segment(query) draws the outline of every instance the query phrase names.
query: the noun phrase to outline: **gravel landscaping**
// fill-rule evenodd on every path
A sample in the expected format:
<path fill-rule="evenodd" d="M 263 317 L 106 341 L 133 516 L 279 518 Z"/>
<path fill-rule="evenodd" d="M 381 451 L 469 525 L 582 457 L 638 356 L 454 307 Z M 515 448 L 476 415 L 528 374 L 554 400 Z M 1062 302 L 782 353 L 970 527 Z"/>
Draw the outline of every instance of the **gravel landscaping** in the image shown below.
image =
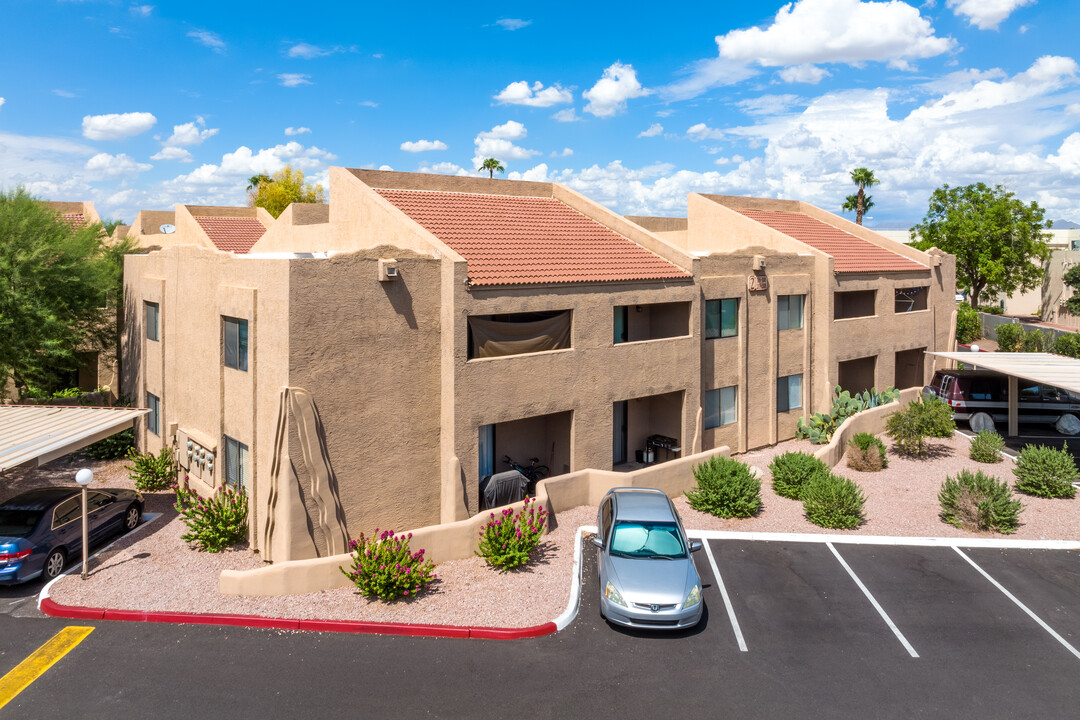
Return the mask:
<path fill-rule="evenodd" d="M 146 512 L 162 514 L 134 535 L 123 538 L 92 561 L 90 578 L 84 583 L 77 574 L 64 577 L 52 587 L 52 597 L 61 604 L 128 609 L 249 614 L 263 616 L 505 627 L 525 627 L 550 621 L 566 608 L 573 561 L 573 535 L 578 526 L 595 524 L 596 507 L 583 506 L 559 513 L 556 524 L 529 566 L 502 574 L 490 568 L 478 557 L 443 563 L 437 567 L 438 581 L 424 596 L 392 603 L 365 600 L 351 587 L 284 597 L 230 597 L 218 593 L 218 576 L 222 569 L 242 570 L 262 566 L 259 556 L 243 548 L 215 554 L 194 551 L 179 539 L 185 528 L 172 507 L 172 493 L 146 493 Z M 726 520 L 692 510 L 683 496 L 674 501 L 688 529 L 869 535 L 970 537 L 974 534 L 951 526 L 940 520 L 937 493 L 945 477 L 968 467 L 1014 483 L 1012 459 L 988 466 L 968 459 L 968 439 L 958 434 L 951 439 L 931 441 L 931 456 L 921 460 L 900 456 L 889 450 L 889 468 L 875 473 L 850 470 L 843 459 L 834 471 L 858 483 L 866 497 L 866 522 L 856 530 L 838 531 L 816 527 L 804 518 L 801 503 L 775 495 L 767 465 L 775 455 L 791 450 L 814 451 L 818 447 L 798 439 L 736 457 L 761 470 L 763 507 L 756 517 Z M 10 471 L 0 478 L 0 501 L 37 485 L 71 484 L 77 468 L 92 467 L 97 487 L 132 487 L 121 461 L 97 462 L 78 456 L 59 460 L 40 469 Z M 1080 500 L 1049 500 L 1020 495 L 1025 506 L 1018 531 L 1009 537 L 1020 539 L 1080 540 Z"/>

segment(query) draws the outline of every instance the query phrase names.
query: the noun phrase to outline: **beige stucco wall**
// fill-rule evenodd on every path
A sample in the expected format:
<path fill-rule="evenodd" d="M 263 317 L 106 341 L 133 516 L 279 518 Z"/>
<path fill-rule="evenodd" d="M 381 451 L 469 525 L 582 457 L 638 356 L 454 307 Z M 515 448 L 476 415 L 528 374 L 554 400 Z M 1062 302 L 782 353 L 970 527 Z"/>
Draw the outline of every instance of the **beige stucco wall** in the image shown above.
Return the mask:
<path fill-rule="evenodd" d="M 251 248 L 250 253 L 278 252 L 299 253 L 325 252 L 334 249 L 329 214 L 329 206 L 322 204 L 307 204 L 293 203 L 288 206 L 277 219 L 272 222 L 266 232 Z"/>
<path fill-rule="evenodd" d="M 288 313 L 289 383 L 306 390 L 313 399 L 325 430 L 325 440 L 350 538 L 382 528 L 397 529 L 439 523 L 441 503 L 440 430 L 441 261 L 397 248 L 377 248 L 323 259 L 290 260 Z M 289 449 L 311 517 L 315 517 L 310 481 L 302 467 L 302 455 L 293 437 Z M 390 282 L 379 282 L 378 259 L 390 255 L 396 256 L 400 277 Z M 327 554 L 324 542 L 315 543 L 321 556 Z"/>
<path fill-rule="evenodd" d="M 289 314 L 289 266 L 287 262 L 248 259 L 192 246 L 179 246 L 163 251 L 125 257 L 125 328 L 123 345 L 124 367 L 123 388 L 140 407 L 145 405 L 147 391 L 161 398 L 161 435 L 148 434 L 145 419 L 136 424 L 137 443 L 142 450 L 154 451 L 174 441 L 173 428 L 218 454 L 213 473 L 191 470 L 191 486 L 203 493 L 210 493 L 220 484 L 224 466 L 221 455 L 224 434 L 249 446 L 251 461 L 248 489 L 251 494 L 250 538 L 254 549 L 260 549 L 256 530 L 262 518 L 260 507 L 265 507 L 271 454 L 262 450 L 272 444 L 280 389 L 288 384 Z M 222 315 L 248 320 L 248 372 L 223 367 Z M 144 301 L 159 302 L 161 341 L 146 341 Z"/>

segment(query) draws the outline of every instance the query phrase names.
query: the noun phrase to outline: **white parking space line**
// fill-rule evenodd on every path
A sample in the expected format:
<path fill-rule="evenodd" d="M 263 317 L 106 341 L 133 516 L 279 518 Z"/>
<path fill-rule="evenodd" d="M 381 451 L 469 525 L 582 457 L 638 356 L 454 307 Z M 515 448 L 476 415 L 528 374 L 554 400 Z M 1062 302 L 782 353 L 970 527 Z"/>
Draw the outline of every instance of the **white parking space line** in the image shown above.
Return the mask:
<path fill-rule="evenodd" d="M 727 611 L 740 651 L 747 653 L 748 649 L 724 583 L 712 552 L 708 541 L 706 539 L 703 544 L 707 556 Z"/>
<path fill-rule="evenodd" d="M 1055 631 L 1017 598 L 978 565 L 958 547 L 952 548 L 965 560 L 1008 598 L 1034 620 L 1054 638 L 1076 657 L 1080 660 L 1080 652 Z"/>
<path fill-rule="evenodd" d="M 895 624 L 855 573 L 838 552 L 831 542 L 825 544 L 863 593 L 897 638 L 909 653 L 912 658 L 919 658 L 918 654 Z"/>

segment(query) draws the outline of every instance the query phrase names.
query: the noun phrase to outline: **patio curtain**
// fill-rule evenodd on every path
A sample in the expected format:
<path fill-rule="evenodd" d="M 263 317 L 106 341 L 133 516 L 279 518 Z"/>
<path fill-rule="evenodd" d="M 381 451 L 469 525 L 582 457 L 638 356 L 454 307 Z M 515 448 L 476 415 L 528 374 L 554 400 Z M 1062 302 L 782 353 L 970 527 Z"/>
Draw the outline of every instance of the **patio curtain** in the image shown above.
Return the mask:
<path fill-rule="evenodd" d="M 468 323 L 472 335 L 473 351 L 472 357 L 478 358 L 495 357 L 570 348 L 571 310 L 559 312 L 551 317 L 521 322 L 510 322 L 470 316 Z"/>

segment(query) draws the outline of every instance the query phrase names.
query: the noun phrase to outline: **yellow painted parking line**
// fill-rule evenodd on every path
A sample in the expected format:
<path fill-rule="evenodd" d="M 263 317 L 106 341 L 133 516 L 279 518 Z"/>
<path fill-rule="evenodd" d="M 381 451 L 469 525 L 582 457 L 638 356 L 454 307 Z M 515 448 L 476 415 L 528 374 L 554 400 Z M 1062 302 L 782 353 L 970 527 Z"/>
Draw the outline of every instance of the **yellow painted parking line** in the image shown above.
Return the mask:
<path fill-rule="evenodd" d="M 80 643 L 95 628 L 91 627 L 68 626 L 64 628 L 13 669 L 0 679 L 0 709 L 4 706 Z"/>

